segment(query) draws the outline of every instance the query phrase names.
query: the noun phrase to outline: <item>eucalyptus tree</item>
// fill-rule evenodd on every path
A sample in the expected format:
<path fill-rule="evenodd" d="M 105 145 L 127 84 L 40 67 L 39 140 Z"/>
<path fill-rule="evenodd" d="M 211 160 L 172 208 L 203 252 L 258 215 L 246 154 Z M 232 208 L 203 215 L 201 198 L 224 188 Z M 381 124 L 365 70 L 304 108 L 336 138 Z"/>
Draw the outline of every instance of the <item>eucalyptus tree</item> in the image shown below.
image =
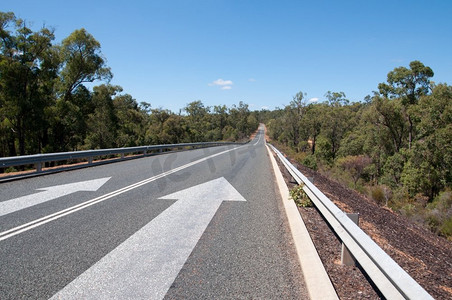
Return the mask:
<path fill-rule="evenodd" d="M 144 145 L 145 131 L 145 126 L 147 125 L 148 117 L 146 111 L 142 109 L 131 95 L 127 94 L 119 95 L 113 98 L 113 102 L 118 123 L 117 139 L 116 144 L 120 147 L 128 147 Z"/>
<path fill-rule="evenodd" d="M 56 104 L 52 109 L 52 113 L 50 117 L 51 124 L 50 129 L 53 135 L 52 151 L 62 151 L 70 149 L 75 149 L 83 143 L 87 133 L 87 115 L 93 112 L 94 106 L 92 102 L 92 95 L 88 92 L 84 84 L 96 81 L 103 80 L 108 82 L 112 77 L 112 73 L 107 66 L 100 49 L 100 43 L 90 34 L 84 28 L 73 31 L 67 38 L 66 37 L 58 47 L 58 52 L 60 61 L 59 77 L 57 83 L 57 97 Z"/>
<path fill-rule="evenodd" d="M 412 106 L 417 104 L 420 97 L 428 94 L 431 90 L 431 85 L 430 78 L 434 76 L 434 73 L 431 68 L 418 61 L 412 61 L 409 65 L 409 69 L 405 67 L 399 67 L 388 73 L 387 78 L 387 83 L 380 83 L 378 87 L 380 94 L 387 98 L 399 98 L 404 109 L 403 112 L 408 124 L 408 148 L 411 148 L 415 132 L 415 126 L 411 110 Z"/>
<path fill-rule="evenodd" d="M 418 124 L 417 131 L 417 137 L 413 144 L 410 152 L 409 163 L 405 167 L 402 176 L 403 183 L 411 194 L 415 194 L 420 191 L 432 200 L 444 188 L 452 189 L 452 87 L 446 84 L 440 84 L 433 87 L 431 94 L 419 98 L 418 104 L 413 110 L 413 119 L 416 119 Z"/>
<path fill-rule="evenodd" d="M 290 131 L 289 136 L 290 134 L 292 142 L 298 152 L 299 144 L 301 140 L 300 132 L 301 122 L 303 115 L 305 114 L 307 102 L 306 98 L 306 94 L 300 91 L 295 95 L 286 110 L 289 115 L 290 122 L 287 124 Z"/>
<path fill-rule="evenodd" d="M 62 63 L 60 75 L 60 82 L 59 89 L 60 93 L 64 99 L 69 100 L 74 90 L 80 85 L 84 83 L 89 83 L 100 80 L 106 80 L 107 82 L 112 78 L 112 74 L 110 68 L 106 66 L 106 62 L 102 55 L 100 43 L 89 33 L 83 28 L 72 32 L 68 37 L 63 40 L 59 48 Z"/>
<path fill-rule="evenodd" d="M 120 86 L 104 85 L 97 86 L 93 88 L 93 94 L 92 99 L 94 107 L 94 111 L 88 116 L 87 123 L 88 129 L 85 141 L 85 147 L 92 149 L 101 149 L 117 147 L 118 121 L 113 101 L 113 97 L 123 90 Z"/>
<path fill-rule="evenodd" d="M 257 127 L 251 128 L 248 122 L 248 118 L 251 113 L 249 109 L 249 105 L 240 100 L 238 106 L 233 104 L 229 111 L 229 123 L 232 127 L 236 129 L 237 136 L 238 140 L 250 135 Z"/>
<path fill-rule="evenodd" d="M 46 108 L 52 104 L 53 88 L 54 80 L 57 76 L 58 60 L 55 56 L 55 50 L 52 44 L 54 37 L 53 30 L 43 27 L 38 31 L 34 31 L 28 27 L 25 21 L 16 17 L 13 13 L 6 13 L 0 12 L 0 39 L 1 43 L 0 70 L 0 122 L 7 132 L 13 132 L 8 139 L 17 139 L 19 154 L 24 155 L 27 151 L 32 152 L 40 152 L 46 136 L 47 123 L 45 113 Z M 16 148 L 12 147 L 13 141 L 9 140 L 7 144 L 10 144 L 9 155 L 16 155 Z"/>
<path fill-rule="evenodd" d="M 334 160 L 340 147 L 342 138 L 345 136 L 346 132 L 350 130 L 350 110 L 348 106 L 349 101 L 343 92 L 334 92 L 328 91 L 325 95 L 328 101 L 328 105 L 325 107 L 325 111 L 323 113 L 322 128 L 321 133 L 328 141 L 331 148 L 331 158 Z"/>
<path fill-rule="evenodd" d="M 191 142 L 205 142 L 205 133 L 211 129 L 210 116 L 210 107 L 205 107 L 201 100 L 197 100 L 190 103 L 183 109 L 187 114 L 187 129 L 189 137 Z"/>
<path fill-rule="evenodd" d="M 320 136 L 323 121 L 322 118 L 323 111 L 326 109 L 324 104 L 312 103 L 307 106 L 306 113 L 305 113 L 301 122 L 303 130 L 306 132 L 306 135 L 310 143 L 311 149 L 311 154 L 314 155 L 316 150 L 316 145 L 319 134 Z"/>

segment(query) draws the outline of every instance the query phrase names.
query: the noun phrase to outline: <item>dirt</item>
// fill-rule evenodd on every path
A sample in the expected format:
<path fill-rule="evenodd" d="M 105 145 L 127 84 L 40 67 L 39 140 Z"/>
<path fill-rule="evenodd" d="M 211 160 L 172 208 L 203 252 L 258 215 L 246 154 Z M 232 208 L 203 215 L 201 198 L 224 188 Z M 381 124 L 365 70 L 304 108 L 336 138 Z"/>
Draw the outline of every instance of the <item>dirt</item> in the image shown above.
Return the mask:
<path fill-rule="evenodd" d="M 452 243 L 411 222 L 406 218 L 380 206 L 372 200 L 317 172 L 291 161 L 305 176 L 314 179 L 314 184 L 342 210 L 348 213 L 360 213 L 360 227 L 387 253 L 435 299 L 452 299 Z M 365 275 L 359 267 L 344 266 L 340 264 L 341 243 L 323 219 L 316 208 L 298 208 L 304 221 L 340 299 L 378 299 L 383 298 L 367 279 Z M 289 188 L 295 185 L 294 180 L 286 170 L 280 166 Z"/>

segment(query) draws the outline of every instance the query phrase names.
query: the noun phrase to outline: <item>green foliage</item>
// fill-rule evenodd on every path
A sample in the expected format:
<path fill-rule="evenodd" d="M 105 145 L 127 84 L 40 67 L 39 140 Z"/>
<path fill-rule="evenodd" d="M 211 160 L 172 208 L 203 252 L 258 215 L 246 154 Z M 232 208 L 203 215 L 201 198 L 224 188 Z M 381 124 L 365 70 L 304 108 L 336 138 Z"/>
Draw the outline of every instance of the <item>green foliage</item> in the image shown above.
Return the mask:
<path fill-rule="evenodd" d="M 49 152 L 69 151 L 83 149 L 138 146 L 148 144 L 165 144 L 224 140 L 233 141 L 247 138 L 259 126 L 259 113 L 250 111 L 248 105 L 242 102 L 230 108 L 224 106 L 206 107 L 200 100 L 189 103 L 184 109 L 184 115 L 158 108 L 153 110 L 150 104 L 146 103 L 137 104 L 131 95 L 123 94 L 120 86 L 109 85 L 112 74 L 101 51 L 101 44 L 84 28 L 75 30 L 59 44 L 53 44 L 54 35 L 52 30 L 44 27 L 35 32 L 13 14 L 0 12 L 0 157 Z M 93 82 L 100 83 L 90 90 L 84 84 Z"/>
<path fill-rule="evenodd" d="M 383 205 L 384 202 L 385 204 L 385 197 L 384 192 L 382 188 L 378 186 L 377 186 L 373 188 L 372 188 L 371 192 L 371 196 L 373 200 L 377 202 L 378 204 Z"/>
<path fill-rule="evenodd" d="M 377 185 L 379 186 L 372 186 L 370 190 L 372 199 L 380 205 L 383 206 L 388 206 L 388 204 L 392 197 L 392 192 L 390 188 L 386 186 L 382 185 Z"/>
<path fill-rule="evenodd" d="M 333 164 L 334 160 L 334 156 L 332 144 L 331 144 L 329 139 L 324 136 L 320 135 L 316 143 L 316 154 L 315 152 L 316 157 L 326 164 L 330 166 Z"/>
<path fill-rule="evenodd" d="M 364 176 L 366 172 L 366 168 L 371 164 L 371 160 L 368 156 L 362 155 L 358 155 L 356 156 L 348 156 L 341 158 L 340 157 L 337 161 L 337 165 L 347 171 L 351 176 L 353 179 L 355 189 L 356 187 L 358 180 Z"/>
<path fill-rule="evenodd" d="M 313 170 L 318 170 L 318 167 L 316 159 L 314 155 L 308 155 L 303 159 L 302 164 L 305 166 Z"/>
<path fill-rule="evenodd" d="M 452 240 L 452 217 L 450 217 L 440 226 L 439 233 L 444 236 L 450 240 Z"/>
<path fill-rule="evenodd" d="M 431 230 L 450 239 L 452 238 L 452 192 L 449 190 L 441 192 L 437 197 L 435 197 L 434 201 L 427 205 L 426 210 L 426 215 L 425 219 L 428 226 Z"/>
<path fill-rule="evenodd" d="M 5 173 L 11 173 L 19 171 L 15 168 L 13 167 L 8 167 L 5 171 Z"/>
<path fill-rule="evenodd" d="M 313 205 L 313 203 L 312 202 L 304 191 L 303 189 L 303 185 L 298 185 L 289 191 L 289 192 L 291 199 L 295 201 L 296 205 L 300 207 L 312 207 Z"/>
<path fill-rule="evenodd" d="M 447 209 L 430 206 L 438 196 L 452 188 L 452 87 L 446 84 L 435 85 L 430 80 L 434 73 L 430 68 L 418 61 L 413 61 L 406 67 L 399 67 L 388 73 L 387 82 L 378 85 L 378 91 L 372 96 L 367 97 L 363 103 L 350 103 L 343 92 L 327 92 L 325 96 L 328 102 L 307 104 L 302 101 L 307 95 L 301 94 L 286 107 L 266 114 L 269 136 L 285 148 L 285 152 L 305 165 L 336 177 L 341 182 L 363 192 L 368 193 L 379 204 L 388 206 L 406 215 L 414 221 L 425 224 L 435 232 L 447 232 L 451 210 L 449 205 Z"/>

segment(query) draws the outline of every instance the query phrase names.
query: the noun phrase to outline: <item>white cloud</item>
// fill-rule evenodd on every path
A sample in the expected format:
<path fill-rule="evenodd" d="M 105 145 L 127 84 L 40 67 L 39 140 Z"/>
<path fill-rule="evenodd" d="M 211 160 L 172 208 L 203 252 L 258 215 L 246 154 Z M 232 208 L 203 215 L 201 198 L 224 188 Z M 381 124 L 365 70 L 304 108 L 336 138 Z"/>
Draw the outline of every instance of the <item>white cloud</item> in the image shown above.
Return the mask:
<path fill-rule="evenodd" d="M 319 100 L 319 98 L 313 98 L 309 99 L 309 102 L 318 102 Z"/>
<path fill-rule="evenodd" d="M 218 79 L 209 84 L 211 86 L 228 86 L 233 85 L 233 82 L 230 80 L 224 80 L 220 78 L 221 79 Z"/>
<path fill-rule="evenodd" d="M 256 82 L 256 79 L 252 78 L 249 78 L 248 81 L 251 82 Z"/>
<path fill-rule="evenodd" d="M 221 89 L 224 90 L 228 90 L 232 89 L 232 87 L 228 85 L 224 85 L 226 86 L 222 86 Z"/>

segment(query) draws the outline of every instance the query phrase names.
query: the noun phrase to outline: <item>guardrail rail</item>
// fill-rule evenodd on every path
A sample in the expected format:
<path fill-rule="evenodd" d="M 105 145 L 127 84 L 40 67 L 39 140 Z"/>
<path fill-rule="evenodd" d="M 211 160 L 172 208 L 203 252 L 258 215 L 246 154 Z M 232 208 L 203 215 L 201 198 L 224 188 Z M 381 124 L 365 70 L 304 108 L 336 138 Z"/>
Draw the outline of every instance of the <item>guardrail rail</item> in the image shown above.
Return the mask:
<path fill-rule="evenodd" d="M 33 165 L 35 166 L 36 172 L 31 174 L 35 174 L 43 173 L 42 167 L 44 163 L 79 159 L 87 159 L 89 163 L 78 167 L 85 167 L 93 164 L 93 158 L 98 157 L 112 155 L 122 155 L 117 160 L 121 160 L 125 159 L 125 154 L 134 153 L 142 153 L 142 156 L 147 156 L 149 151 L 157 151 L 162 152 L 167 149 L 181 149 L 189 147 L 196 148 L 201 148 L 219 146 L 243 144 L 245 143 L 225 142 L 201 142 L 199 143 L 189 143 L 173 144 L 155 145 L 134 147 L 120 148 L 104 149 L 68 152 L 39 154 L 9 157 L 4 157 L 0 158 L 0 168 L 4 168 L 20 166 Z M 71 168 L 72 167 L 63 167 L 60 169 L 50 171 L 54 171 Z M 1 179 L 9 179 L 17 176 L 8 176 Z"/>
<path fill-rule="evenodd" d="M 327 197 L 282 155 L 280 151 L 270 144 L 268 144 L 277 155 L 286 168 L 292 176 L 299 184 L 303 184 L 303 189 L 320 212 L 355 258 L 365 272 L 386 299 L 433 299 L 433 297 L 429 294 L 404 270 L 386 253 L 360 228 L 350 219 Z"/>

